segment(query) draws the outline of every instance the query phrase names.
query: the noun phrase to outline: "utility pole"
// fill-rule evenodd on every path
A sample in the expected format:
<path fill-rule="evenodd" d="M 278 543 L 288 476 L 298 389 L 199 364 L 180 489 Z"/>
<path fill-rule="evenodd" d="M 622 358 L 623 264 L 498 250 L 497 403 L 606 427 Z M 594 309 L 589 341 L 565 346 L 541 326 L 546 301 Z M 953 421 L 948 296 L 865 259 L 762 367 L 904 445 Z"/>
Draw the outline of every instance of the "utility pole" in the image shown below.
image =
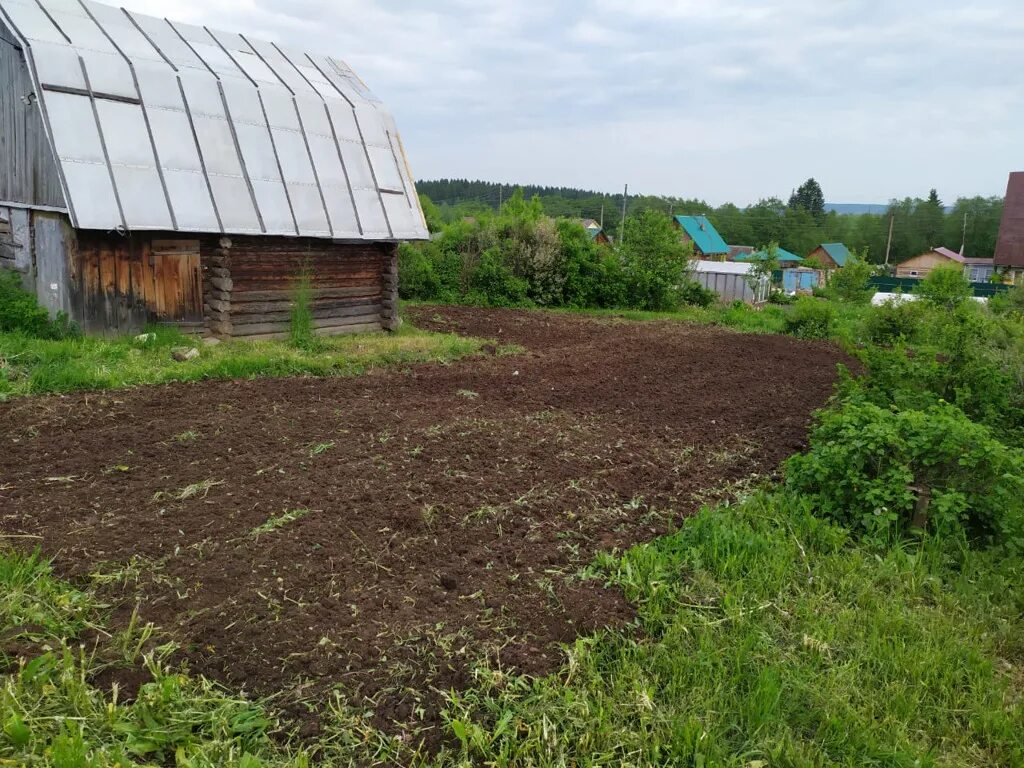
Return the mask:
<path fill-rule="evenodd" d="M 887 245 L 886 250 L 885 262 L 885 266 L 888 267 L 890 259 L 890 255 L 893 231 L 894 219 L 894 214 L 890 214 L 890 221 Z"/>
<path fill-rule="evenodd" d="M 600 220 L 600 224 L 602 231 L 604 228 L 604 216 L 605 206 L 603 202 L 601 206 Z"/>
<path fill-rule="evenodd" d="M 960 251 L 960 255 L 963 256 L 965 252 L 966 246 L 966 234 L 968 219 L 968 214 L 965 210 L 963 224 L 963 228 L 962 243 Z"/>
<path fill-rule="evenodd" d="M 621 222 L 620 237 L 620 246 L 625 243 L 625 223 L 627 206 L 628 196 L 628 184 L 626 184 L 624 190 Z"/>
<path fill-rule="evenodd" d="M 503 185 L 499 184 L 498 207 L 499 212 L 503 204 Z"/>

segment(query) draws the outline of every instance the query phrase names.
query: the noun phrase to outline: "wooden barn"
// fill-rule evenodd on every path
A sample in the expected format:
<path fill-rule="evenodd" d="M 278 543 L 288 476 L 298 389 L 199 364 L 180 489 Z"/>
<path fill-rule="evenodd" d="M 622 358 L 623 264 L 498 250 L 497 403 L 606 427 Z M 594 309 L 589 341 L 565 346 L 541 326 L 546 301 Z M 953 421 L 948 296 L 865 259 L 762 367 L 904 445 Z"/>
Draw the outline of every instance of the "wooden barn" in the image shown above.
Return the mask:
<path fill-rule="evenodd" d="M 312 286 L 314 323 L 322 334 L 393 327 L 397 324 L 397 243 L 429 237 L 394 119 L 350 68 L 339 59 L 297 51 L 247 37 L 150 17 L 85 0 L 0 0 L 0 265 L 20 271 L 24 283 L 52 313 L 65 312 L 88 332 L 131 333 L 154 321 L 224 337 L 268 337 L 286 332 L 296 277 L 307 274 Z"/>
<path fill-rule="evenodd" d="M 1024 283 L 1024 172 L 1015 172 L 1010 174 L 1004 208 L 995 254 L 994 264 L 1003 269 L 1009 280 L 1019 284 Z"/>

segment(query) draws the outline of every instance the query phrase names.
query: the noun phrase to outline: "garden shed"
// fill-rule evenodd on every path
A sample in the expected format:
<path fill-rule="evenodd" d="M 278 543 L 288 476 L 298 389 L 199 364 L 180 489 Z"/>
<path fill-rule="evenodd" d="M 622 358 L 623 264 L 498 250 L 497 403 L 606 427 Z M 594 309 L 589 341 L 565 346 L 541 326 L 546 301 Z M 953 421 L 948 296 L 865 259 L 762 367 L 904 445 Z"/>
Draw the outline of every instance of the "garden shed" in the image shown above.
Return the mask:
<path fill-rule="evenodd" d="M 87 0 L 0 0 L 0 266 L 14 267 L 51 312 L 65 311 L 88 332 L 133 332 L 153 321 L 220 336 L 272 336 L 286 332 L 295 279 L 308 275 L 315 327 L 325 334 L 396 326 L 397 243 L 429 237 L 401 141 L 392 116 L 347 65 L 335 58 L 302 52 L 243 36 L 141 15 Z"/>

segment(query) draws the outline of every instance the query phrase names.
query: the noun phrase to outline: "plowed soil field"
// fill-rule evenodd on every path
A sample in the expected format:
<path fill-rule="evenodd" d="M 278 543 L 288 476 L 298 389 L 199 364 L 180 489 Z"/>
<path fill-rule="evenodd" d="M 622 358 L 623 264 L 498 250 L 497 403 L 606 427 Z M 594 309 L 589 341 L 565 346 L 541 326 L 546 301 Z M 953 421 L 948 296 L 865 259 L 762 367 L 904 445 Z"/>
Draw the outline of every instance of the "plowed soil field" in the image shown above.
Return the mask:
<path fill-rule="evenodd" d="M 521 672 L 544 673 L 562 661 L 559 645 L 603 626 L 622 626 L 632 615 L 622 596 L 581 575 L 596 551 L 624 548 L 670 530 L 702 504 L 757 475 L 768 475 L 803 444 L 813 410 L 826 404 L 843 356 L 833 345 L 669 323 L 640 323 L 537 312 L 418 307 L 409 314 L 419 326 L 496 339 L 490 353 L 454 363 L 377 371 L 358 378 L 211 382 L 11 401 L 0 406 L 0 531 L 19 547 L 40 544 L 63 576 L 84 580 L 97 573 L 103 595 L 121 607 L 114 621 L 126 621 L 133 607 L 179 643 L 192 669 L 238 689 L 273 695 L 315 734 L 317 708 L 332 689 L 387 730 L 429 740 L 436 738 L 438 691 L 467 684 L 471 663 L 484 657 Z"/>

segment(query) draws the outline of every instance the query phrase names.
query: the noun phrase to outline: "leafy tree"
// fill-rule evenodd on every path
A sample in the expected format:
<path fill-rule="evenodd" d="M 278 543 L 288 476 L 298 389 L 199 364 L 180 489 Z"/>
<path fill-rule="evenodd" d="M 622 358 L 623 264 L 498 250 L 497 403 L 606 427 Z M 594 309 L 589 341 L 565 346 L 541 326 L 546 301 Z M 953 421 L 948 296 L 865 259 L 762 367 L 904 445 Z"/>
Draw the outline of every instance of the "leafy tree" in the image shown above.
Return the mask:
<path fill-rule="evenodd" d="M 794 191 L 790 197 L 788 207 L 795 210 L 799 209 L 807 212 L 817 220 L 824 218 L 825 212 L 825 201 L 823 191 L 820 185 L 814 178 L 810 178 Z"/>
<path fill-rule="evenodd" d="M 626 276 L 630 306 L 640 309 L 662 311 L 674 309 L 680 302 L 679 292 L 687 278 L 688 263 L 692 255 L 692 246 L 684 244 L 667 216 L 650 211 L 643 211 L 626 219 L 625 241 L 620 250 Z"/>
<path fill-rule="evenodd" d="M 419 196 L 420 203 L 429 232 L 433 233 L 438 232 L 443 228 L 444 222 L 443 216 L 441 211 L 427 195 L 421 193 Z"/>
<path fill-rule="evenodd" d="M 829 282 L 829 290 L 836 299 L 852 303 L 865 303 L 869 302 L 873 293 L 867 284 L 873 270 L 863 256 L 853 251 L 850 255 L 845 266 L 833 273 Z"/>

